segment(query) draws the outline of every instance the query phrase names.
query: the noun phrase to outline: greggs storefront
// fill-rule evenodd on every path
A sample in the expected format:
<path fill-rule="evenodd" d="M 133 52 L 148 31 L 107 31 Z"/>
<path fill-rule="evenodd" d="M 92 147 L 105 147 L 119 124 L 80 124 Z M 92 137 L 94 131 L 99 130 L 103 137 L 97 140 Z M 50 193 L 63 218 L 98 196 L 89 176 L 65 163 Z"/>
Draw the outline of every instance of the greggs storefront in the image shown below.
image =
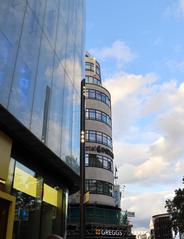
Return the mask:
<path fill-rule="evenodd" d="M 93 223 L 89 223 L 91 224 L 86 224 L 85 239 L 135 239 L 135 235 L 134 237 L 131 233 L 131 225 L 118 225 L 112 224 L 112 225 Z M 73 226 L 71 224 L 68 228 L 68 233 L 67 238 L 70 239 L 80 239 L 79 231 L 79 227 L 78 229 L 74 223 Z"/>

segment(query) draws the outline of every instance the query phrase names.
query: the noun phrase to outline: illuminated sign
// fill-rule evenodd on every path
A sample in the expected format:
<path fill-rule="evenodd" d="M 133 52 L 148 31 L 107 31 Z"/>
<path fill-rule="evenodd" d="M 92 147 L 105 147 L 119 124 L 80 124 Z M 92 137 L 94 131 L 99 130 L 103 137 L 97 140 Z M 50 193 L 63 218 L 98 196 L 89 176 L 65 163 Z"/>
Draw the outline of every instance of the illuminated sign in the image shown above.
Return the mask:
<path fill-rule="evenodd" d="M 58 205 L 58 191 L 55 189 L 46 184 L 44 184 L 44 188 L 43 201 L 48 203 L 52 205 L 57 207 Z"/>
<path fill-rule="evenodd" d="M 37 179 L 28 173 L 23 171 L 23 170 L 17 167 L 15 168 L 15 172 L 14 179 L 13 188 L 17 189 L 17 190 L 25 193 L 33 197 L 36 197 Z"/>
<path fill-rule="evenodd" d="M 124 234 L 122 230 L 118 230 L 108 229 L 96 229 L 95 234 L 99 236 L 122 236 Z"/>
<path fill-rule="evenodd" d="M 86 146 L 86 151 L 94 151 L 100 153 L 104 153 L 109 156 L 113 158 L 114 158 L 114 156 L 112 152 L 107 148 L 100 146 Z"/>

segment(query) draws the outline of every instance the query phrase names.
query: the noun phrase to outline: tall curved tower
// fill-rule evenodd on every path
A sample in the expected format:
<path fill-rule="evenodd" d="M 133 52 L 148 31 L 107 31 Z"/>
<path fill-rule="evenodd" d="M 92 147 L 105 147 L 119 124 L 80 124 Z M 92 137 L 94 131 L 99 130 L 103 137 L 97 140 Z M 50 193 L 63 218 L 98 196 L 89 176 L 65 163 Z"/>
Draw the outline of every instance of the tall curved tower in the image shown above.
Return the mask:
<path fill-rule="evenodd" d="M 97 60 L 88 53 L 85 54 L 85 87 L 86 91 L 85 98 L 85 188 L 86 192 L 89 192 L 89 199 L 85 201 L 85 239 L 94 239 L 111 238 L 121 239 L 127 237 L 129 229 L 130 233 L 130 227 L 123 220 L 120 205 L 121 193 L 120 195 L 119 185 L 114 185 L 114 179 L 115 177 L 113 168 L 113 161 L 112 130 L 111 107 L 111 97 L 109 92 L 102 86 L 101 79 L 100 66 Z M 79 233 L 80 229 L 79 220 L 80 213 L 79 208 L 79 204 L 80 192 L 70 199 L 68 230 L 68 239 L 79 239 L 80 237 Z"/>
<path fill-rule="evenodd" d="M 113 169 L 113 158 L 112 135 L 111 105 L 111 97 L 109 92 L 103 87 L 101 83 L 101 79 L 100 66 L 97 60 L 88 53 L 87 52 L 85 58 L 86 100 L 86 112 L 85 116 L 86 132 L 86 146 L 85 155 L 86 177 L 86 191 L 90 191 L 90 197 L 89 204 L 102 205 L 115 206 L 113 195 L 114 180 Z"/>

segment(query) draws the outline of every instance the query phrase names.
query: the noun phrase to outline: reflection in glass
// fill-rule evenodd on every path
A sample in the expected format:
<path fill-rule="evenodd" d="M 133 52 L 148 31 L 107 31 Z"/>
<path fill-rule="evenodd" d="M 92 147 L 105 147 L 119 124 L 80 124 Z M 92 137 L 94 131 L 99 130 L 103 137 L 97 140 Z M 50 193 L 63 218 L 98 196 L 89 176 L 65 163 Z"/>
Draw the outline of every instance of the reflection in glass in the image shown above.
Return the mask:
<path fill-rule="evenodd" d="M 32 103 L 33 97 L 33 93 L 35 81 L 35 73 L 38 59 L 39 45 L 40 47 L 41 29 L 39 25 L 38 25 L 34 16 L 29 8 L 26 12 L 23 26 L 23 30 L 19 47 L 19 53 L 18 51 L 17 61 L 15 65 L 15 69 L 13 77 L 13 81 L 10 99 L 9 102 L 9 110 L 22 122 L 29 128 L 30 120 Z"/>
<path fill-rule="evenodd" d="M 76 163 L 68 163 L 74 170 L 78 170 L 77 166 L 79 158 L 79 146 L 80 120 L 79 122 L 80 112 L 79 108 L 80 102 L 80 84 L 82 77 L 83 64 L 84 30 L 84 24 L 83 17 L 84 5 L 83 0 L 74 0 L 70 1 L 62 0 L 54 0 L 50 1 L 44 0 L 8 0 L 1 1 L 0 8 L 0 103 L 6 108 L 25 126 L 29 129 L 42 141 L 42 134 L 44 115 L 44 108 L 45 92 L 47 85 L 51 90 L 51 100 L 49 104 L 48 115 L 49 120 L 48 125 L 45 130 L 46 139 L 44 141 L 47 146 L 63 160 Z M 56 144 L 51 142 L 55 137 L 56 132 Z M 76 119 L 76 123 L 72 122 Z"/>

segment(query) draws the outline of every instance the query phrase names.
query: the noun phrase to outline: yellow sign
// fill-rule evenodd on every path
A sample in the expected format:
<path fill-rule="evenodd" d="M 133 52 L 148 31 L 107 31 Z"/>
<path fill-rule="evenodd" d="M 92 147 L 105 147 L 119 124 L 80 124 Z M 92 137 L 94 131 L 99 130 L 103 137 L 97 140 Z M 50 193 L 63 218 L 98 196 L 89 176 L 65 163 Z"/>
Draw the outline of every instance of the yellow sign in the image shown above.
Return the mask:
<path fill-rule="evenodd" d="M 0 179 L 2 179 L 6 181 L 8 176 L 9 165 L 11 152 L 12 142 L 12 140 L 1 131 L 0 132 Z"/>
<path fill-rule="evenodd" d="M 23 192 L 31 196 L 36 197 L 37 181 L 37 179 L 31 175 L 25 172 L 21 169 L 17 167 L 16 166 L 15 173 L 14 182 L 13 187 L 18 190 Z"/>
<path fill-rule="evenodd" d="M 89 191 L 85 193 L 84 198 L 84 204 L 89 202 L 90 198 L 90 192 Z"/>
<path fill-rule="evenodd" d="M 58 205 L 58 191 L 55 189 L 51 187 L 46 184 L 44 184 L 44 188 L 43 201 L 48 203 L 52 205 L 57 207 Z"/>

